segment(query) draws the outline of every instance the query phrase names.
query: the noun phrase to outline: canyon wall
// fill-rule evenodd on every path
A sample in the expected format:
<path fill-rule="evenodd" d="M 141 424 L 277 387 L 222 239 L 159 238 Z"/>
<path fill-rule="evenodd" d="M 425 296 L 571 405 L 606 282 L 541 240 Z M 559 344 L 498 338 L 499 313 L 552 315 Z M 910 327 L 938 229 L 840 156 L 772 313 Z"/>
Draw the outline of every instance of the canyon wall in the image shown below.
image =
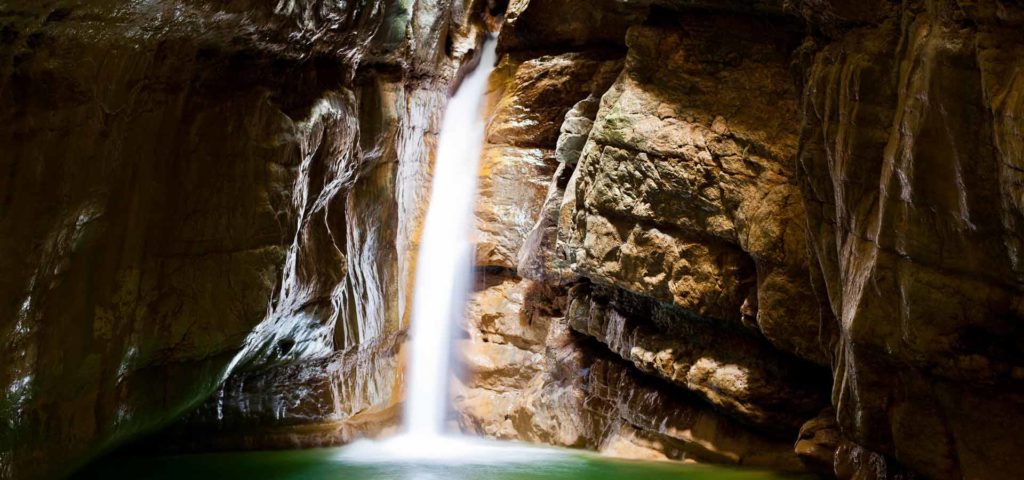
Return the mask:
<path fill-rule="evenodd" d="M 0 294 L 0 478 L 52 477 L 66 474 L 91 457 L 164 426 L 214 395 L 214 399 L 190 415 L 210 437 L 236 435 L 233 445 L 254 441 L 248 429 L 282 444 L 315 437 L 328 441 L 378 426 L 356 417 L 385 417 L 396 401 L 400 379 L 395 353 L 402 338 L 413 259 L 439 117 L 457 69 L 478 42 L 483 2 L 327 1 L 27 1 L 0 3 Z"/>
<path fill-rule="evenodd" d="M 498 41 L 504 58 L 496 78 L 482 173 L 478 286 L 466 326 L 465 363 L 457 401 L 462 426 L 480 434 L 590 448 L 625 457 L 695 459 L 816 472 L 841 478 L 1017 478 L 1022 472 L 1013 455 L 1024 445 L 1024 376 L 1019 242 L 1022 80 L 1022 8 L 1012 2 L 711 2 L 691 1 L 589 2 L 526 0 L 511 3 Z"/>
<path fill-rule="evenodd" d="M 500 61 L 491 78 L 477 212 L 477 278 L 458 353 L 466 366 L 455 387 L 457 423 L 471 433 L 596 450 L 621 457 L 718 462 L 857 479 L 1010 479 L 1022 476 L 1015 455 L 1024 445 L 1024 340 L 1021 259 L 1024 138 L 1024 7 L 1011 0 L 510 0 L 213 1 L 23 0 L 0 4 L 0 324 L 0 478 L 59 477 L 104 451 L 161 431 L 135 448 L 190 449 L 293 447 L 342 443 L 395 425 L 413 267 L 435 139 L 446 97 L 487 27 L 498 30 Z"/>

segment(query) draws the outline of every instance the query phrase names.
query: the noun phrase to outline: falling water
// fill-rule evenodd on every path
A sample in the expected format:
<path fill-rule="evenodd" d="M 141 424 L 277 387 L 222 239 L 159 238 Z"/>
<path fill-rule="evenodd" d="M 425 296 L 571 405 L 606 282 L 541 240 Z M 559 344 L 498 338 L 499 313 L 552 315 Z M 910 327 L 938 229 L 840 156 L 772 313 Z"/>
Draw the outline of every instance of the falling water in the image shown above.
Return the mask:
<path fill-rule="evenodd" d="M 448 404 L 451 348 L 454 327 L 461 317 L 470 285 L 473 248 L 470 238 L 476 190 L 476 182 L 484 128 L 481 109 L 489 74 L 495 62 L 495 41 L 489 38 L 485 43 L 478 67 L 466 76 L 454 96 L 450 99 L 444 116 L 436 154 L 431 196 L 417 260 L 411 333 L 411 355 L 408 363 L 404 420 L 406 433 L 415 436 L 437 436 L 443 433 Z"/>

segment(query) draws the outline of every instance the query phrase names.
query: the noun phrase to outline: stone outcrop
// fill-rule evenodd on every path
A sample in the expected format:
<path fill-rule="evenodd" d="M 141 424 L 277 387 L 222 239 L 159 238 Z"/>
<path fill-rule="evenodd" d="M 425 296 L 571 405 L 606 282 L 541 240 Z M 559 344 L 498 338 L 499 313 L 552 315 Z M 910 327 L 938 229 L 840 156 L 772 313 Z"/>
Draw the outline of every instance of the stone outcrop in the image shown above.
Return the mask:
<path fill-rule="evenodd" d="M 702 2 L 698 1 L 568 2 L 512 1 L 499 42 L 508 58 L 542 58 L 540 52 L 599 52 L 622 65 L 616 80 L 562 102 L 559 136 L 552 142 L 551 125 L 536 129 L 530 147 L 551 150 L 553 173 L 544 194 L 532 186 L 512 211 L 533 213 L 534 225 L 527 235 L 481 216 L 482 229 L 503 232 L 506 249 L 521 245 L 511 270 L 506 259 L 479 265 L 504 268 L 494 286 L 482 288 L 470 312 L 467 362 L 480 381 L 465 380 L 463 423 L 486 434 L 570 444 L 578 439 L 583 415 L 550 421 L 553 400 L 540 401 L 554 376 L 552 337 L 540 349 L 536 330 L 573 329 L 568 341 L 596 357 L 620 356 L 629 368 L 659 379 L 660 392 L 673 385 L 753 432 L 790 439 L 808 469 L 844 478 L 1016 478 L 1022 471 L 1013 461 L 1022 441 L 1021 311 L 1019 169 L 1021 154 L 1021 31 L 1024 9 L 1011 2 L 817 2 Z M 495 311 L 479 307 L 527 290 L 551 290 L 568 299 L 562 310 L 537 317 L 528 294 Z M 591 440 L 586 446 L 628 455 L 674 457 L 664 442 L 614 440 L 615 449 Z M 527 94 L 504 97 L 522 119 L 550 105 Z M 622 438 L 652 438 L 642 426 L 632 424 Z M 530 88 L 529 82 L 513 78 L 506 92 Z M 509 417 L 481 407 L 491 402 Z M 830 389 L 832 409 L 822 409 Z M 831 380 L 817 366 L 831 368 Z"/>
<path fill-rule="evenodd" d="M 835 411 L 831 408 L 827 408 L 816 417 L 806 422 L 801 428 L 798 439 L 794 447 L 796 453 L 809 469 L 823 476 L 834 476 L 841 480 L 865 480 L 869 479 L 890 480 L 911 480 L 922 478 L 886 456 L 869 450 L 851 441 L 845 437 L 836 421 Z"/>
<path fill-rule="evenodd" d="M 235 372 L 203 403 L 170 426 L 129 446 L 135 451 L 191 452 L 215 450 L 302 448 L 343 444 L 362 437 L 382 435 L 393 431 L 398 422 L 399 362 L 399 348 L 403 335 L 390 334 L 329 356 L 286 363 L 256 370 L 246 369 Z"/>
<path fill-rule="evenodd" d="M 793 174 L 798 135 L 797 95 L 787 69 L 791 35 L 724 17 L 682 17 L 680 28 L 631 27 L 626 38 L 629 48 L 623 73 L 605 96 L 570 189 L 576 194 L 572 224 L 564 226 L 578 274 L 679 306 L 702 317 L 757 327 L 773 344 L 809 360 L 824 363 L 824 355 L 817 341 L 817 317 L 806 265 L 802 201 Z"/>
<path fill-rule="evenodd" d="M 527 59 L 504 55 L 492 76 L 487 99 L 492 113 L 487 123 L 484 150 L 481 159 L 479 197 L 477 212 L 477 265 L 484 267 L 515 269 L 524 239 L 535 223 L 548 188 L 548 184 L 559 164 L 554 147 L 558 140 L 563 118 L 579 99 L 599 94 L 617 73 L 620 62 L 608 59 L 601 51 L 588 54 L 570 53 Z"/>
<path fill-rule="evenodd" d="M 469 338 L 463 344 L 463 363 L 468 367 L 455 395 L 460 424 L 468 431 L 497 438 L 516 439 L 597 450 L 613 456 L 662 460 L 669 459 L 726 463 L 788 471 L 800 471 L 803 467 L 788 441 L 753 431 L 737 421 L 719 413 L 684 389 L 640 372 L 613 353 L 569 328 L 564 320 L 566 299 L 559 291 L 529 280 L 492 274 L 479 284 L 470 308 Z"/>
<path fill-rule="evenodd" d="M 580 284 L 570 290 L 565 322 L 573 329 L 597 340 L 641 371 L 660 377 L 686 388 L 712 405 L 760 428 L 785 434 L 794 432 L 825 404 L 828 375 L 821 369 L 804 364 L 778 352 L 761 339 L 739 332 L 720 329 L 713 324 L 688 317 L 684 311 L 621 291 Z"/>
<path fill-rule="evenodd" d="M 470 308 L 463 358 L 468 368 L 456 403 L 461 423 L 466 429 L 500 438 L 518 438 L 593 449 L 616 455 L 726 462 L 795 471 L 803 468 L 791 446 L 801 425 L 827 405 L 828 379 L 824 350 L 818 345 L 818 314 L 807 270 L 802 204 L 794 173 L 799 132 L 798 97 L 788 65 L 788 47 L 800 39 L 787 29 L 770 32 L 774 41 L 765 44 L 754 30 L 728 54 L 740 61 L 756 58 L 723 82 L 723 67 L 714 55 L 700 53 L 705 45 L 722 43 L 725 27 L 738 28 L 729 16 L 699 16 L 687 36 L 670 29 L 623 27 L 615 43 L 568 23 L 553 35 L 577 51 L 540 55 L 531 52 L 552 46 L 529 31 L 560 8 L 573 10 L 572 2 L 530 2 L 508 16 L 498 44 L 506 51 L 494 77 L 481 175 L 477 263 L 482 278 Z M 596 22 L 634 22 L 648 10 L 614 5 L 609 11 L 590 11 Z M 764 106 L 740 110 L 759 98 L 730 98 L 730 88 L 762 93 Z M 690 91 L 676 84 L 673 71 L 689 68 L 694 84 Z M 687 96 L 691 91 L 712 91 L 701 103 Z M 792 123 L 764 123 L 781 115 L 792 119 Z M 705 231 L 715 224 L 717 238 Z M 722 117 L 735 114 L 731 125 Z"/>

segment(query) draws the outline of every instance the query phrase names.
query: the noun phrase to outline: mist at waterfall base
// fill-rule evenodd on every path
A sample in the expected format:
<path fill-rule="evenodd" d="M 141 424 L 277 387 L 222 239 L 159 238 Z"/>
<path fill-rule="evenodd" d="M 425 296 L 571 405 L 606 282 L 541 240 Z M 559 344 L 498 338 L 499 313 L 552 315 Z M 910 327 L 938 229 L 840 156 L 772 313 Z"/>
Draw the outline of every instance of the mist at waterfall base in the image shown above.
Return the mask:
<path fill-rule="evenodd" d="M 765 472 L 677 463 L 620 461 L 587 452 L 473 438 L 445 431 L 452 373 L 452 338 L 464 311 L 472 279 L 473 246 L 470 241 L 479 162 L 483 140 L 484 126 L 481 109 L 489 74 L 495 64 L 495 42 L 491 38 L 484 46 L 477 68 L 466 77 L 449 103 L 443 119 L 435 161 L 431 196 L 417 259 L 410 351 L 407 361 L 403 425 L 398 435 L 380 440 L 361 440 L 344 447 L 281 451 L 135 456 L 116 455 L 96 462 L 77 474 L 76 478 L 186 479 L 221 479 L 250 478 L 291 480 L 337 478 L 376 480 L 526 480 L 583 479 L 594 480 L 631 479 L 746 480 L 792 478 Z"/>
<path fill-rule="evenodd" d="M 476 68 L 467 74 L 448 103 L 443 117 L 434 163 L 430 200 L 425 219 L 417 258 L 410 332 L 410 353 L 406 360 L 404 403 L 401 434 L 379 442 L 357 442 L 349 447 L 343 455 L 356 462 L 392 461 L 398 459 L 434 462 L 444 462 L 484 453 L 473 451 L 484 447 L 466 438 L 444 430 L 449 407 L 450 381 L 453 368 L 452 341 L 456 327 L 462 319 L 472 279 L 473 246 L 471 238 L 478 171 L 484 132 L 482 105 L 490 73 L 496 61 L 495 40 L 489 37 L 485 42 Z"/>

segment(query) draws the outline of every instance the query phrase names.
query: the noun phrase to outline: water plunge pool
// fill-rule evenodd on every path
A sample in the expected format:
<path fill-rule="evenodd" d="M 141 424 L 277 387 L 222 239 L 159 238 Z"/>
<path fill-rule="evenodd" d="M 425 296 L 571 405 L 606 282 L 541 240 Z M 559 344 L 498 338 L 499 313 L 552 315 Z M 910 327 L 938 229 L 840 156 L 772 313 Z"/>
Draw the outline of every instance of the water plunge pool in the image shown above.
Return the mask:
<path fill-rule="evenodd" d="M 445 450 L 448 454 L 426 456 L 408 455 L 400 444 L 389 442 L 361 442 L 345 447 L 295 450 L 165 455 L 115 455 L 99 460 L 72 478 L 81 479 L 240 479 L 301 480 L 342 479 L 365 480 L 599 480 L 625 479 L 632 480 L 761 480 L 806 479 L 811 477 L 716 466 L 661 462 L 645 462 L 616 460 L 583 451 L 527 446 L 521 444 L 472 440 L 433 445 L 431 450 Z"/>

